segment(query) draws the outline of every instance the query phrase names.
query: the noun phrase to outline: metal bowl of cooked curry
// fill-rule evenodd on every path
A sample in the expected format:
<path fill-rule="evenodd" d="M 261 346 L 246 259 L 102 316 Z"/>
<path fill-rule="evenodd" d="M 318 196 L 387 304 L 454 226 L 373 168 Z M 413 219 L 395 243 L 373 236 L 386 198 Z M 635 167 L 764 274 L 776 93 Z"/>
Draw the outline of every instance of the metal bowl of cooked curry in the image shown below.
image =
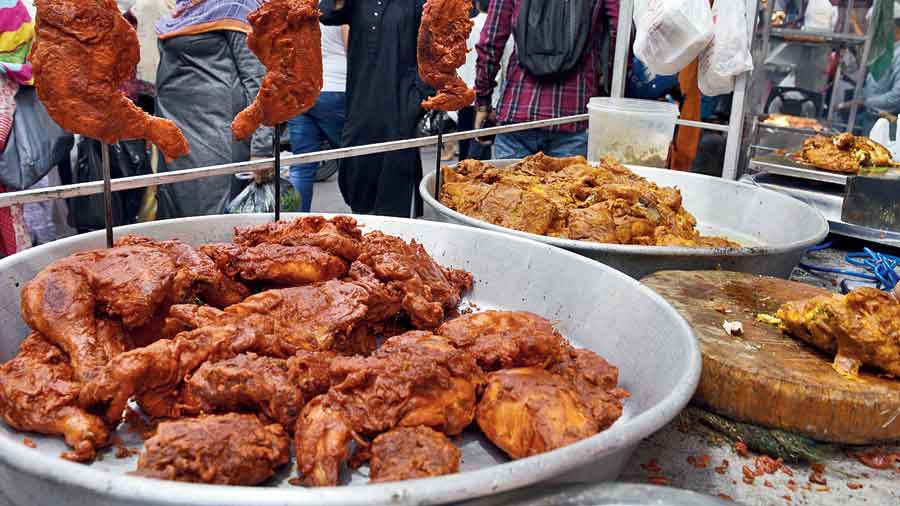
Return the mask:
<path fill-rule="evenodd" d="M 555 158 L 540 154 L 522 160 L 464 161 L 454 167 L 443 167 L 444 181 L 440 199 L 435 198 L 435 174 L 426 175 L 419 188 L 425 203 L 435 210 L 440 220 L 499 231 L 543 242 L 587 256 L 637 278 L 666 269 L 720 269 L 788 277 L 807 248 L 820 242 L 828 233 L 828 223 L 818 210 L 796 199 L 756 186 L 702 175 L 641 167 L 625 167 L 609 157 L 594 166 L 581 157 Z"/>

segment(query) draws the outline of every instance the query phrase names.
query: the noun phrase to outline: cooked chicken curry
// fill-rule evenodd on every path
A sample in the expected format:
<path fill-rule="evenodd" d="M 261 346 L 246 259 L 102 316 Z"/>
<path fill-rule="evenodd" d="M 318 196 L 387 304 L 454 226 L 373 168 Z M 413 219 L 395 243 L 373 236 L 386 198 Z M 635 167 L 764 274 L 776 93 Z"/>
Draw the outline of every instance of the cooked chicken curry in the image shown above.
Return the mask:
<path fill-rule="evenodd" d="M 739 247 L 737 243 L 724 238 L 703 236 L 696 229 L 696 220 L 682 205 L 681 193 L 677 188 L 661 187 L 630 171 L 612 158 L 605 158 L 597 166 L 589 164 L 584 157 L 554 158 L 540 153 L 507 167 L 498 167 L 475 160 L 462 161 L 455 170 L 447 167 L 443 168 L 444 182 L 440 196 L 442 203 L 463 214 L 497 225 L 535 234 L 570 239 L 619 244 L 695 247 Z"/>

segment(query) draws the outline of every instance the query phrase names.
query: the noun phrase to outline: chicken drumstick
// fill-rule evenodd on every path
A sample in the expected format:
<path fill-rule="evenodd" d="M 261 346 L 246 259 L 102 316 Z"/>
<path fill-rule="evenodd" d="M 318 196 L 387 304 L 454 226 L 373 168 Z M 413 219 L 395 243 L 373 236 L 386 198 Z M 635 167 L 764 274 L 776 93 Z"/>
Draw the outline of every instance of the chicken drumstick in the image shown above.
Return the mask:
<path fill-rule="evenodd" d="M 248 19 L 253 29 L 247 40 L 249 46 L 268 70 L 255 101 L 235 118 L 231 126 L 236 139 L 246 139 L 262 124 L 275 126 L 309 110 L 315 103 L 323 86 L 321 43 L 318 0 L 268 0 L 258 9 L 249 15 Z"/>
<path fill-rule="evenodd" d="M 129 100 L 119 87 L 130 75 L 140 59 L 138 38 L 135 31 L 120 13 L 115 0 L 37 0 L 37 32 L 32 54 L 36 91 L 51 117 L 64 129 L 111 144 L 123 139 L 148 139 L 159 147 L 168 160 L 189 154 L 189 144 L 174 122 L 148 115 Z"/>

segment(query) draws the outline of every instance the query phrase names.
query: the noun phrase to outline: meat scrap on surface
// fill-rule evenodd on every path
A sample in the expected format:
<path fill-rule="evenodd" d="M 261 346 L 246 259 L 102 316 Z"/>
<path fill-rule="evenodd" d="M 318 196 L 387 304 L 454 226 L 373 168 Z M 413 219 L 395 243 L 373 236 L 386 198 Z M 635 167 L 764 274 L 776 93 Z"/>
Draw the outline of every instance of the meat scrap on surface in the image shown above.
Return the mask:
<path fill-rule="evenodd" d="M 361 437 L 373 437 L 396 427 L 427 426 L 451 436 L 461 433 L 472 421 L 475 413 L 476 395 L 483 381 L 482 374 L 471 355 L 454 347 L 444 338 L 425 332 L 411 332 L 388 340 L 370 357 L 338 357 L 331 362 L 332 388 L 325 394 L 317 397 L 305 406 L 298 420 L 295 432 L 295 443 L 299 472 L 308 486 L 337 485 L 340 466 L 349 458 L 348 443 L 353 440 L 364 446 L 368 444 Z"/>
<path fill-rule="evenodd" d="M 248 46 L 268 70 L 255 100 L 235 118 L 231 127 L 237 139 L 247 139 L 262 124 L 273 127 L 309 110 L 315 104 L 323 85 L 321 39 L 318 4 L 318 0 L 268 0 L 247 17 L 252 29 L 247 39 Z"/>
<path fill-rule="evenodd" d="M 370 478 L 372 483 L 416 479 L 455 473 L 459 471 L 460 451 L 447 436 L 428 427 L 395 428 L 376 437 L 371 445 Z"/>
<path fill-rule="evenodd" d="M 109 434 L 103 420 L 81 409 L 77 404 L 80 385 L 66 355 L 38 333 L 32 333 L 21 343 L 17 355 L 11 360 L 0 365 L 0 415 L 7 424 L 18 430 L 54 435 L 62 435 L 72 450 L 61 454 L 64 459 L 80 462 L 94 460 L 97 450 L 109 444 Z"/>
<path fill-rule="evenodd" d="M 468 38 L 474 24 L 469 15 L 472 5 L 468 0 L 428 0 L 424 5 L 422 18 L 419 28 L 417 44 L 417 57 L 419 74 L 424 81 L 437 90 L 437 95 L 422 102 L 422 107 L 428 110 L 455 111 L 472 105 L 475 100 L 475 94 L 457 74 L 457 70 L 465 64 Z"/>
<path fill-rule="evenodd" d="M 119 86 L 130 78 L 140 58 L 139 43 L 135 30 L 121 14 L 115 0 L 36 0 L 36 32 L 31 57 L 37 94 L 50 116 L 65 130 L 112 144 L 124 139 L 146 139 L 158 146 L 168 160 L 187 155 L 190 149 L 187 140 L 177 126 L 171 121 L 149 115 L 127 98 Z"/>
<path fill-rule="evenodd" d="M 155 435 L 146 441 L 135 474 L 147 477 L 169 480 L 202 483 L 236 485 L 257 485 L 272 477 L 276 468 L 290 462 L 290 438 L 279 424 L 264 424 L 255 415 L 230 413 L 223 415 L 206 416 L 164 422 L 159 424 Z"/>

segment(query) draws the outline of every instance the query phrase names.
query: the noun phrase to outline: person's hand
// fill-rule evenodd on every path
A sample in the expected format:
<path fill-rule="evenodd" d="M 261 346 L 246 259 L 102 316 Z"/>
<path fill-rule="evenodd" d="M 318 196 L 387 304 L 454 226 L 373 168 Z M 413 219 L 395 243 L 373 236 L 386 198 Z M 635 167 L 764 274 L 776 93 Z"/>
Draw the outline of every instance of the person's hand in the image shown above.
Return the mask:
<path fill-rule="evenodd" d="M 844 111 L 849 110 L 854 105 L 861 106 L 863 101 L 859 100 L 852 100 L 850 101 L 844 102 L 838 105 L 837 105 L 836 109 L 840 111 Z"/>
<path fill-rule="evenodd" d="M 783 11 L 777 11 L 772 14 L 771 21 L 774 26 L 780 26 L 784 24 L 786 20 L 786 13 Z"/>
<path fill-rule="evenodd" d="M 496 116 L 494 112 L 488 108 L 479 108 L 476 113 L 474 124 L 475 130 L 483 128 L 486 121 L 490 119 L 495 122 L 496 120 Z M 479 138 L 476 138 L 476 141 L 480 144 L 488 146 L 493 143 L 489 141 L 484 141 Z"/>

